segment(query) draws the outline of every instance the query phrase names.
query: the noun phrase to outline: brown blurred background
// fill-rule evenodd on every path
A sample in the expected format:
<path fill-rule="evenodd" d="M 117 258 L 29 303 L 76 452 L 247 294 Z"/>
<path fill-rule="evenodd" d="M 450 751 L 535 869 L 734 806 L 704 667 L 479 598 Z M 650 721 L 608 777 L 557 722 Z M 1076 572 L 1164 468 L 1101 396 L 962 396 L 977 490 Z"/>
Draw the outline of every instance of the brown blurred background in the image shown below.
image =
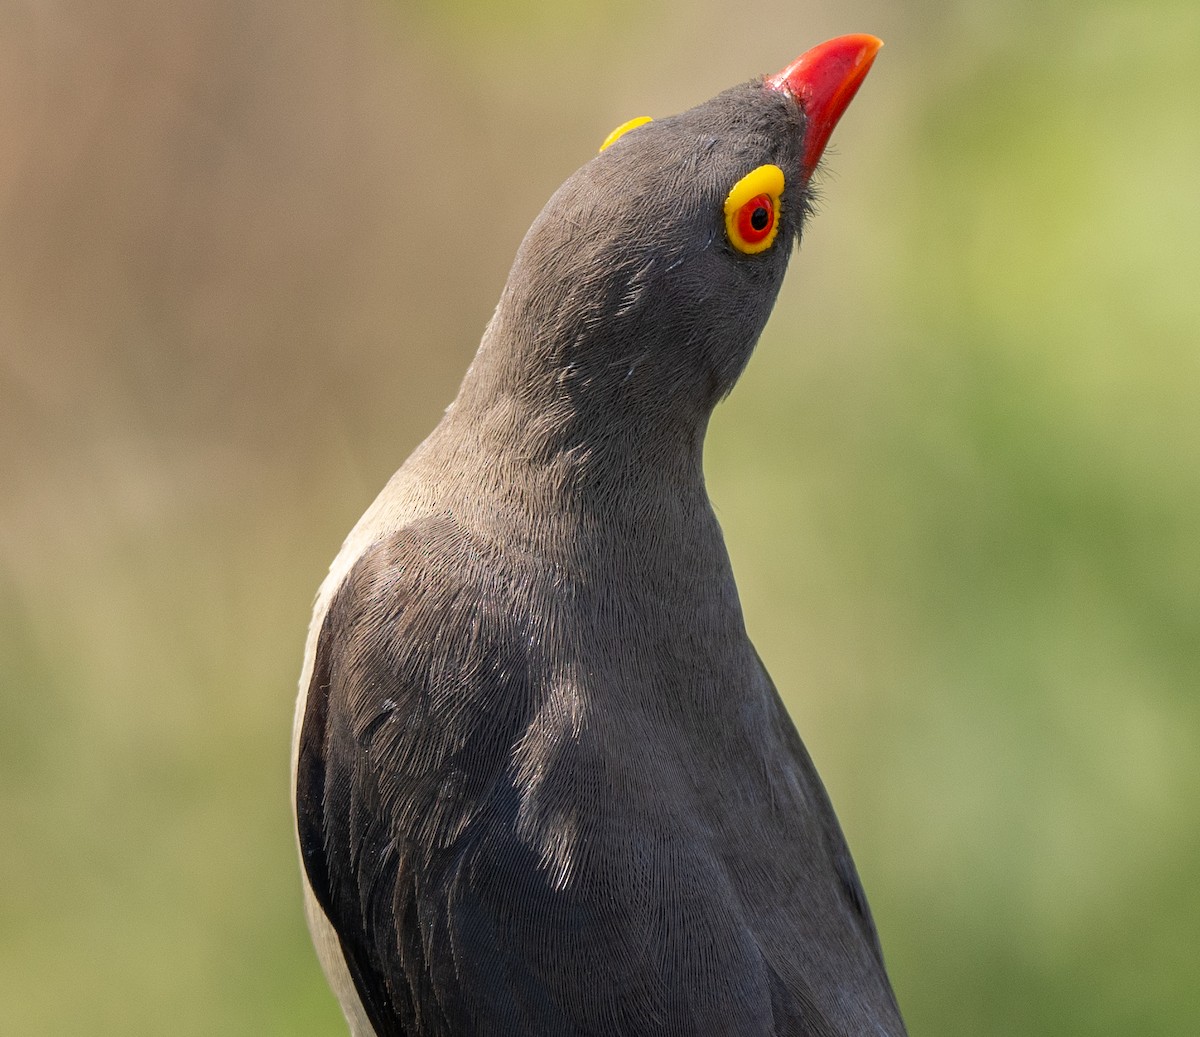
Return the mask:
<path fill-rule="evenodd" d="M 453 396 L 524 230 L 550 192 L 625 118 L 676 111 L 844 31 L 874 31 L 888 44 L 834 139 L 821 205 L 751 369 L 713 424 L 708 469 L 754 635 L 829 785 L 859 862 L 913 1035 L 1200 1033 L 1197 733 L 1200 684 L 1200 119 L 1200 5 L 1168 2 L 631 3 L 336 0 L 323 6 L 156 0 L 0 0 L 0 1030 L 16 1034 L 318 1035 L 344 1032 L 303 930 L 286 788 L 291 709 L 311 598 L 344 533 Z"/>

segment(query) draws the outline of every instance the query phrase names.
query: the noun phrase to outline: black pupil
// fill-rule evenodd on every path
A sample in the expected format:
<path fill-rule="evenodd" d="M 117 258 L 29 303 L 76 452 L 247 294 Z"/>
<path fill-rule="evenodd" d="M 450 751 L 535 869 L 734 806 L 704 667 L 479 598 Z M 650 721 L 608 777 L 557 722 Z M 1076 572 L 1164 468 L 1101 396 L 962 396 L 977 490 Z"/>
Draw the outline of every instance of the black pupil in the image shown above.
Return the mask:
<path fill-rule="evenodd" d="M 753 229 L 757 231 L 763 231 L 768 225 L 770 218 L 769 210 L 764 206 L 759 205 L 752 213 L 750 219 L 750 224 Z"/>

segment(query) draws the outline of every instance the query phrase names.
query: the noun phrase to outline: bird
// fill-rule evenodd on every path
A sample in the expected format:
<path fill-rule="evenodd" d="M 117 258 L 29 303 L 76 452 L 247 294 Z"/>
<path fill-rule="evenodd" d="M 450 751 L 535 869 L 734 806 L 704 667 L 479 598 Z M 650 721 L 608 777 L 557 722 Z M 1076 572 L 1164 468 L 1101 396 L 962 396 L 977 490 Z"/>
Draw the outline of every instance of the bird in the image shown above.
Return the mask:
<path fill-rule="evenodd" d="M 702 454 L 710 414 L 736 383 L 767 321 L 813 203 L 812 179 L 829 137 L 883 45 L 875 36 L 849 35 L 813 47 L 777 74 L 742 83 L 678 115 L 626 122 L 551 197 L 528 231 L 455 400 L 351 531 L 316 597 L 294 721 L 293 802 L 307 917 L 314 944 L 353 1037 L 901 1037 L 906 1033 L 862 886 L 824 786 L 748 634 L 721 528 L 705 488 Z"/>

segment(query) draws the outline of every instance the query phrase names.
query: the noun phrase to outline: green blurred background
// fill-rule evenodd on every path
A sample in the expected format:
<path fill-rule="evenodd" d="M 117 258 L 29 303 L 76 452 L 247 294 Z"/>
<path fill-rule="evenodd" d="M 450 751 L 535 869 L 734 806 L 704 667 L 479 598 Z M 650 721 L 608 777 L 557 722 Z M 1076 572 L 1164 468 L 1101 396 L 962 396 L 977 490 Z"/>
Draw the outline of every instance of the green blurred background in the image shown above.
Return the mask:
<path fill-rule="evenodd" d="M 518 239 L 549 193 L 625 118 L 681 109 L 844 31 L 874 31 L 888 43 L 833 141 L 820 207 L 753 364 L 711 429 L 707 465 L 753 633 L 828 783 L 864 875 L 910 1030 L 921 1035 L 1200 1034 L 1200 785 L 1196 772 L 1200 677 L 1200 4 L 1181 2 L 608 2 L 247 4 L 241 0 L 1 0 L 0 30 L 0 1031 L 17 1035 L 331 1035 L 345 1032 L 304 932 L 286 789 L 292 704 L 312 595 L 343 534 L 449 401 L 497 296 Z"/>

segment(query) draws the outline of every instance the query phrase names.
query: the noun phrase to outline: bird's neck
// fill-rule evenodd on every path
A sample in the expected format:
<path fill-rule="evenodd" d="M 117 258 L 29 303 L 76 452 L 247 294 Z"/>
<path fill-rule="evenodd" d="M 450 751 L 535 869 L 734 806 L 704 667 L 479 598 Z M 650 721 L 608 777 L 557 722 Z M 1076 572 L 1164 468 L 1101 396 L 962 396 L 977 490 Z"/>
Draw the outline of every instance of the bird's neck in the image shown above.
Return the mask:
<path fill-rule="evenodd" d="M 508 311 L 515 306 L 506 298 L 487 330 L 446 420 L 489 463 L 513 461 L 558 472 L 566 489 L 597 492 L 611 506 L 615 495 L 633 494 L 636 500 L 659 489 L 674 493 L 703 489 L 702 456 L 704 437 L 715 398 L 707 399 L 678 370 L 668 373 L 646 357 L 665 352 L 664 344 L 634 336 L 615 351 L 599 329 L 575 326 L 567 348 L 557 333 L 540 342 L 538 329 L 546 321 L 526 312 L 515 320 Z M 610 359 L 614 352 L 621 354 L 620 362 Z"/>
<path fill-rule="evenodd" d="M 680 532 L 711 514 L 702 472 L 703 431 L 647 439 L 626 426 L 596 437 L 576 422 L 529 412 L 510 396 L 496 396 L 488 408 L 452 409 L 428 444 L 447 483 L 455 485 L 461 508 L 485 521 L 484 511 L 495 507 L 505 528 L 544 529 L 558 519 L 573 525 L 585 524 L 597 535 L 607 527 L 629 538 L 673 528 Z"/>
<path fill-rule="evenodd" d="M 723 543 L 704 485 L 702 457 L 707 414 L 690 422 L 647 413 L 640 404 L 599 413 L 590 410 L 577 391 L 568 391 L 550 379 L 509 383 L 480 353 L 445 418 L 419 452 L 423 471 L 434 474 L 457 516 L 480 533 L 492 528 L 527 542 L 516 545 L 547 558 L 569 556 L 579 550 L 658 556 L 654 546 L 668 540 L 693 553 L 694 561 L 723 569 L 728 565 Z"/>

